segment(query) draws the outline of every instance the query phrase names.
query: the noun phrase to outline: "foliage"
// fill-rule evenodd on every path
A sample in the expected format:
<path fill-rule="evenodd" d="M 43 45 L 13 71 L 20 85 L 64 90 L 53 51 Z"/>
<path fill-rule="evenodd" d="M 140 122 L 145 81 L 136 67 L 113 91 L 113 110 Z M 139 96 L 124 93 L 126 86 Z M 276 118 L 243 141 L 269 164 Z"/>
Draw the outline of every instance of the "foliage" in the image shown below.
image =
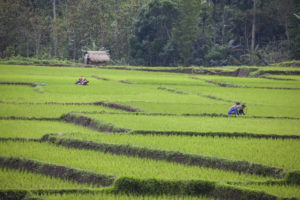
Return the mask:
<path fill-rule="evenodd" d="M 196 0 L 187 0 L 183 1 L 179 1 L 179 7 L 180 13 L 178 22 L 173 32 L 174 32 L 174 39 L 176 46 L 177 44 L 178 51 L 181 61 L 185 67 L 189 65 L 190 65 L 193 55 L 194 44 L 197 38 L 198 33 L 197 22 L 199 15 L 199 2 Z"/>
<path fill-rule="evenodd" d="M 300 171 L 295 171 L 293 172 L 289 172 L 286 177 L 286 182 L 290 184 L 300 185 Z"/>
<path fill-rule="evenodd" d="M 291 35 L 293 39 L 292 40 L 293 43 L 292 48 L 292 54 L 294 59 L 300 59 L 300 33 L 299 35 L 300 29 L 300 19 L 296 17 L 298 16 L 293 15 L 291 17 L 290 15 L 291 25 Z M 300 10 L 300 5 L 299 1 L 296 1 L 294 0 L 295 4 L 293 8 L 293 13 L 298 13 Z"/>
<path fill-rule="evenodd" d="M 122 177 L 115 181 L 114 186 L 117 191 L 123 192 L 129 194 L 148 194 L 161 195 L 165 194 L 174 195 L 209 195 L 215 186 L 213 182 L 203 181 L 188 181 L 184 182 L 176 181 L 166 181 L 153 179 L 143 180 L 130 178 L 126 177 Z"/>
<path fill-rule="evenodd" d="M 134 34 L 130 38 L 131 56 L 138 62 L 135 64 L 142 65 L 154 66 L 161 65 L 168 65 L 170 58 L 175 55 L 169 54 L 173 50 L 170 51 L 172 39 L 172 29 L 174 25 L 178 18 L 178 10 L 174 3 L 170 1 L 165 0 L 161 1 L 157 0 L 154 0 L 140 9 L 134 23 Z"/>
<path fill-rule="evenodd" d="M 222 0 L 197 1 L 193 0 L 137 0 L 131 1 L 121 0 L 93 1 L 89 0 L 57 1 L 54 7 L 51 1 L 39 0 L 24 1 L 0 0 L 1 25 L 0 36 L 0 58 L 6 58 L 16 55 L 46 59 L 57 59 L 82 61 L 82 54 L 81 49 L 103 47 L 108 50 L 114 63 L 155 66 L 200 65 L 221 65 L 264 64 L 287 60 L 291 58 L 299 59 L 299 21 L 297 17 L 299 12 L 299 3 L 295 0 L 257 0 L 256 17 L 258 23 L 253 23 L 252 14 L 253 5 L 251 1 L 245 0 L 234 0 L 230 1 Z M 256 26 L 256 43 L 257 51 L 250 50 L 252 25 Z M 223 47 L 230 43 L 234 44 L 225 55 L 216 55 L 218 47 Z M 54 10 L 56 15 L 52 16 Z"/>
<path fill-rule="evenodd" d="M 225 45 L 221 46 L 216 45 L 215 47 L 211 48 L 209 52 L 206 54 L 205 58 L 209 63 L 209 65 L 218 66 L 226 65 L 228 63 L 227 58 L 228 60 L 229 46 Z"/>
<path fill-rule="evenodd" d="M 56 58 L 50 59 L 40 59 L 32 57 L 31 57 L 13 56 L 9 58 L 0 59 L 0 63 L 3 64 L 8 64 L 25 65 L 61 65 L 59 66 L 66 65 L 71 65 L 73 62 L 66 60 L 54 59 Z"/>

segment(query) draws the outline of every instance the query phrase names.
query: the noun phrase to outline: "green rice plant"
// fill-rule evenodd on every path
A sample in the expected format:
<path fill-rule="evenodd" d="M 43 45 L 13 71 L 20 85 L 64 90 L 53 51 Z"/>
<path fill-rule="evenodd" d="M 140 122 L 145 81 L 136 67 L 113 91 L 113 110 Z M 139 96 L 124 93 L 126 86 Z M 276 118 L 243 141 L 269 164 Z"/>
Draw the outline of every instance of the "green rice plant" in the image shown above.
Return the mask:
<path fill-rule="evenodd" d="M 47 84 L 43 87 L 45 91 L 44 93 L 36 93 L 33 88 L 23 91 L 17 88 L 13 87 L 10 88 L 10 92 L 5 92 L 7 86 L 0 86 L 0 92 L 2 91 L 1 87 L 3 87 L 3 94 L 1 93 L 1 100 L 5 101 L 30 102 L 74 102 L 74 98 L 78 102 L 87 102 L 104 100 L 107 101 L 148 101 L 149 99 L 157 101 L 161 101 L 165 99 L 173 100 L 173 102 L 192 102 L 192 100 L 204 102 L 211 102 L 211 100 L 192 95 L 187 97 L 183 97 L 163 91 L 157 91 L 157 85 L 163 84 L 202 85 L 196 80 L 191 79 L 183 74 L 173 74 L 163 73 L 127 71 L 96 69 L 66 68 L 51 67 L 21 66 L 6 66 L 0 65 L 0 79 L 4 81 L 17 81 L 43 83 Z M 91 81 L 88 87 L 75 85 L 74 82 L 83 75 Z M 141 83 L 128 85 L 119 82 L 119 80 L 124 80 L 125 76 L 127 81 L 135 80 L 145 80 L 150 79 L 151 81 L 145 84 Z M 94 75 L 105 76 L 113 81 L 104 81 L 93 78 Z"/>
<path fill-rule="evenodd" d="M 170 103 L 164 102 L 166 103 L 144 102 L 120 102 L 121 104 L 140 108 L 147 111 L 152 113 L 171 114 L 177 114 L 179 115 L 184 114 L 188 115 L 189 114 L 198 114 L 198 115 L 206 113 L 215 114 L 221 114 L 226 115 L 230 107 L 233 103 L 225 103 L 227 102 L 222 103 L 222 102 L 215 104 L 188 103 Z M 299 118 L 300 116 L 298 111 L 298 107 L 294 105 L 289 106 L 271 105 L 256 105 L 246 104 L 246 115 L 244 116 L 251 117 L 263 117 L 270 118 L 275 117 Z"/>
<path fill-rule="evenodd" d="M 300 149 L 298 148 L 300 145 L 300 141 L 291 139 L 283 140 L 278 139 L 274 140 L 270 139 L 242 138 L 231 138 L 187 136 L 177 136 L 155 135 L 142 135 L 120 134 L 115 134 L 97 133 L 91 132 L 93 133 L 75 133 L 63 134 L 57 137 L 66 139 L 71 138 L 87 141 L 103 142 L 105 143 L 130 145 L 138 147 L 143 147 L 153 149 L 172 151 L 180 152 L 190 154 L 195 154 L 204 155 L 233 160 L 246 160 L 250 162 L 262 164 L 287 169 L 300 169 Z"/>
<path fill-rule="evenodd" d="M 181 114 L 190 114 L 211 113 L 221 113 L 226 114 L 228 110 L 228 104 L 222 103 L 222 102 L 214 104 L 203 104 L 195 102 L 196 103 L 179 103 L 173 102 L 175 103 L 165 102 L 158 103 L 156 102 L 138 102 L 134 101 L 132 102 L 119 102 L 122 104 L 130 106 L 137 107 L 152 113 L 160 113 Z"/>
<path fill-rule="evenodd" d="M 215 169 L 228 170 L 232 171 L 243 172 L 251 174 L 255 174 L 265 176 L 270 176 L 280 178 L 282 178 L 285 173 L 284 169 L 259 164 L 255 163 L 251 163 L 246 161 L 237 161 L 208 156 L 190 154 L 173 151 L 160 150 L 148 148 L 131 146 L 132 145 L 122 145 L 103 143 L 91 141 L 87 141 L 72 139 L 59 139 L 51 135 L 47 135 L 42 138 L 42 141 L 47 141 L 53 143 L 57 145 L 62 146 L 69 148 L 82 149 L 98 151 L 103 152 L 120 155 L 124 155 L 134 157 L 144 158 L 156 160 L 164 160 L 170 162 L 178 163 L 192 166 L 207 167 Z"/>
<path fill-rule="evenodd" d="M 298 92 L 291 90 L 270 90 L 266 89 L 244 88 L 227 88 L 215 86 L 202 88 L 190 86 L 191 87 L 178 86 L 174 86 L 174 89 L 191 93 L 192 94 L 209 95 L 214 96 L 221 99 L 229 99 L 243 103 L 246 103 L 247 107 L 247 115 L 253 116 L 277 116 L 284 117 L 282 116 L 295 117 L 300 117 L 298 100 L 300 97 Z M 230 107 L 234 103 L 227 103 L 227 108 L 224 107 L 223 113 L 227 113 Z"/>
<path fill-rule="evenodd" d="M 264 75 L 268 78 L 276 78 L 281 79 L 285 80 L 284 79 L 292 81 L 300 81 L 300 76 L 292 75 L 276 75 L 266 74 L 268 75 Z"/>
<path fill-rule="evenodd" d="M 153 178 L 171 180 L 193 180 L 197 179 L 213 181 L 229 181 L 236 182 L 259 181 L 274 180 L 271 178 L 262 177 L 258 176 L 221 170 L 217 170 L 201 167 L 186 166 L 181 164 L 171 163 L 163 161 L 157 161 L 145 159 L 107 154 L 90 150 L 86 150 L 70 149 L 45 143 L 29 142 L 16 142 L 7 141 L 5 142 L 0 142 L 0 155 L 19 157 L 36 160 L 44 162 L 50 162 L 53 164 L 61 165 L 97 173 L 122 177 L 126 176 L 136 178 L 145 178 L 143 179 Z"/>
<path fill-rule="evenodd" d="M 121 112 L 119 113 L 125 112 L 121 110 L 117 110 L 102 106 L 90 105 L 71 105 L 49 104 L 10 104 L 0 103 L 0 117 L 15 116 L 39 117 L 49 117 L 58 118 L 62 115 L 68 113 L 72 111 L 81 112 L 85 111 L 110 112 Z"/>
<path fill-rule="evenodd" d="M 200 80 L 201 81 L 207 82 L 212 81 L 211 86 L 215 84 L 218 85 L 218 83 L 228 84 L 227 87 L 257 87 L 264 88 L 262 87 L 271 88 L 299 88 L 299 81 L 281 81 L 268 79 L 256 78 L 246 78 L 236 77 L 216 76 L 194 76 Z M 226 86 L 227 85 L 223 86 L 226 87 Z"/>
<path fill-rule="evenodd" d="M 264 105 L 295 106 L 299 106 L 297 101 L 300 96 L 299 92 L 292 90 L 273 90 L 267 89 L 245 88 L 229 88 L 216 86 L 206 87 L 202 87 L 188 86 L 190 87 L 182 86 L 172 86 L 172 88 L 188 92 L 195 94 L 199 93 L 202 94 L 209 94 L 220 98 L 229 99 L 249 104 L 253 106 L 257 104 L 260 105 Z"/>
<path fill-rule="evenodd" d="M 282 198 L 300 198 L 300 186 L 284 185 L 263 185 L 261 184 L 257 185 L 248 185 L 244 187 L 254 189 L 266 192 L 269 194 L 275 195 Z"/>
<path fill-rule="evenodd" d="M 171 94 L 166 91 L 159 91 L 156 87 L 144 85 L 132 85 L 115 82 L 110 82 L 102 81 L 105 83 L 98 83 L 99 79 L 94 83 L 91 82 L 89 86 L 74 85 L 74 78 L 63 77 L 63 80 L 59 79 L 55 80 L 48 80 L 46 86 L 43 86 L 45 92 L 43 93 L 36 92 L 33 88 L 26 86 L 0 85 L 1 100 L 4 102 L 40 102 L 38 103 L 53 102 L 66 103 L 71 102 L 86 103 L 100 101 L 118 102 L 129 101 L 149 101 L 150 98 L 152 101 L 163 102 L 167 99 L 172 102 L 183 103 L 202 102 L 204 103 L 215 102 L 209 99 L 195 95 L 186 95 L 184 96 L 176 94 Z"/>
<path fill-rule="evenodd" d="M 88 133 L 95 132 L 95 131 L 79 126 L 58 121 L 48 121 L 28 120 L 0 120 L 0 138 L 40 138 L 46 134 L 53 133 L 58 133 L 75 132 L 79 131 Z"/>
<path fill-rule="evenodd" d="M 46 189 L 83 189 L 96 188 L 96 186 L 84 184 L 78 184 L 78 183 L 60 179 L 43 175 L 38 174 L 34 174 L 26 171 L 21 171 L 17 170 L 7 169 L 0 168 L 0 188 L 1 190 L 6 189 L 4 190 L 11 189 L 33 190 Z"/>
<path fill-rule="evenodd" d="M 236 117 L 222 118 L 212 117 L 174 116 L 170 116 L 128 115 L 95 114 L 84 114 L 86 116 L 100 120 L 100 121 L 109 122 L 117 126 L 127 128 L 134 130 L 173 131 L 184 131 L 207 132 L 227 132 L 232 133 L 236 132 L 245 133 L 268 134 L 287 135 L 299 135 L 299 120 L 277 119 L 260 119 L 250 118 Z"/>
<path fill-rule="evenodd" d="M 244 78 L 144 71 L 137 71 L 146 68 L 132 67 L 137 70 L 114 70 L 102 68 L 50 67 L 32 66 L 0 65 L 0 81 L 5 82 L 26 82 L 38 84 L 36 88 L 23 85 L 0 85 L 0 117 L 10 116 L 39 117 L 58 117 L 71 111 L 82 112 L 115 112 L 111 114 L 88 114 L 84 115 L 121 127 L 137 130 L 185 132 L 220 133 L 224 132 L 233 133 L 274 134 L 287 136 L 292 135 L 299 136 L 299 121 L 300 113 L 299 104 L 300 94 L 297 90 L 245 88 L 228 88 L 209 83 L 207 80 L 244 87 L 260 87 L 299 88 L 299 77 L 294 75 L 285 76 L 281 75 L 269 75 L 275 73 L 288 74 L 299 73 L 299 69 L 292 67 L 244 67 L 258 70 L 254 73 L 269 77 L 290 78 L 295 80 L 276 80 L 257 78 Z M 59 133 L 63 139 L 73 138 L 116 144 L 128 144 L 139 147 L 195 154 L 235 160 L 242 160 L 274 166 L 290 170 L 299 170 L 299 143 L 298 139 L 273 140 L 246 138 L 220 138 L 216 137 L 137 135 L 125 134 L 108 134 L 67 123 L 50 121 L 0 120 L 0 138 L 7 138 L 21 137 L 26 138 L 40 138 L 47 133 Z M 273 179 L 213 169 L 186 166 L 177 164 L 122 156 L 115 156 L 93 151 L 69 149 L 44 143 L 12 141 L 2 141 L 0 147 L 0 155 L 20 157 L 58 164 L 102 174 L 150 179 L 183 180 L 197 179 L 237 183 L 242 187 L 257 190 L 259 186 L 262 191 L 282 197 L 295 197 L 300 195 L 296 191 L 299 186 L 257 185 L 243 185 L 244 182 L 273 180 Z M 100 101 L 113 102 L 139 108 L 149 113 L 176 114 L 190 114 L 209 113 L 226 114 L 233 102 L 238 101 L 247 104 L 247 115 L 253 118 L 242 117 L 182 116 L 171 116 L 125 115 L 123 111 L 110 109 L 102 106 L 86 105 L 30 104 L 35 103 L 55 102 L 64 103 L 87 103 Z M 215 68 L 191 67 L 186 70 L 204 71 L 208 69 L 212 73 L 234 73 L 239 68 L 229 66 L 222 68 Z M 73 83 L 81 76 L 86 77 L 90 82 L 88 86 L 80 86 Z M 159 87 L 171 89 L 175 91 L 182 91 L 183 94 L 158 89 Z M 255 116 L 266 117 L 289 117 L 289 119 L 263 118 L 254 118 Z M 175 70 L 172 68 L 152 68 L 156 70 Z M 95 78 L 97 76 L 107 78 L 108 81 Z M 127 84 L 120 82 L 121 80 L 133 83 Z M 41 83 L 47 84 L 41 87 Z"/>
<path fill-rule="evenodd" d="M 227 105 L 222 102 L 195 95 L 198 93 L 239 101 L 249 104 L 248 115 L 262 115 L 262 113 L 266 116 L 272 115 L 281 116 L 300 116 L 299 112 L 292 114 L 298 111 L 296 102 L 299 97 L 295 91 L 274 91 L 258 89 L 238 88 L 221 88 L 202 81 L 190 79 L 185 74 L 175 74 L 151 72 L 123 71 L 115 70 L 111 71 L 102 69 L 56 68 L 43 67 L 21 66 L 0 66 L 0 70 L 4 74 L 0 78 L 7 81 L 24 81 L 41 83 L 46 81 L 47 85 L 43 87 L 46 92 L 42 94 L 35 92 L 33 88 L 23 88 L 26 86 L 0 86 L 1 101 L 36 102 L 75 102 L 87 102 L 103 100 L 110 101 L 117 101 L 121 103 L 138 102 L 160 103 L 169 105 L 176 103 L 203 104 L 204 106 L 199 106 L 199 112 L 203 112 L 203 109 L 213 112 L 219 112 L 226 113 L 228 109 L 231 105 Z M 139 84 L 128 85 L 113 81 L 105 81 L 93 79 L 89 87 L 79 87 L 73 84 L 78 77 L 85 74 L 87 77 L 97 74 L 117 80 L 122 80 L 124 76 L 128 77 L 128 80 Z M 167 91 L 157 91 L 155 84 L 171 86 L 192 93 L 188 95 L 172 94 Z M 222 81 L 240 80 L 250 84 L 255 83 L 261 84 L 260 79 L 247 79 L 210 76 L 200 76 L 203 78 L 216 79 Z M 148 80 L 152 80 L 148 83 L 137 82 L 139 80 Z M 220 107 L 214 103 L 222 103 L 222 106 L 216 110 L 215 107 Z M 271 108 L 276 104 L 277 108 Z M 25 72 L 22 68 L 26 68 Z M 253 104 L 261 104 L 259 106 Z M 167 82 L 171 80 L 174 82 Z M 199 84 L 193 84 L 198 82 Z"/>

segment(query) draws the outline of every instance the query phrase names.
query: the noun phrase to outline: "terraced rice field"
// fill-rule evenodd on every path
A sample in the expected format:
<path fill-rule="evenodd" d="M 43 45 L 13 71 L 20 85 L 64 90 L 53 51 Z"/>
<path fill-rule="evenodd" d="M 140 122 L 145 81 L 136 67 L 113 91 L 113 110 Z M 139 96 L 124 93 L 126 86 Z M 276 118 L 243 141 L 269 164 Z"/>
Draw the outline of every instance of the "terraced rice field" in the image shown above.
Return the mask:
<path fill-rule="evenodd" d="M 110 68 L 88 68 L 0 65 L 0 199 L 11 197 L 22 199 L 29 197 L 33 199 L 150 199 L 190 199 L 255 199 L 300 198 L 300 75 L 283 75 L 287 72 L 300 71 L 295 67 L 257 67 L 258 71 L 270 72 L 254 78 L 163 72 L 141 71 L 136 67 L 129 70 Z M 228 109 L 237 101 L 247 104 L 246 116 L 227 116 Z M 73 84 L 81 75 L 91 81 L 87 87 Z M 214 70 L 235 71 L 236 67 L 210 69 Z M 276 75 L 272 75 L 273 70 L 277 70 Z"/>

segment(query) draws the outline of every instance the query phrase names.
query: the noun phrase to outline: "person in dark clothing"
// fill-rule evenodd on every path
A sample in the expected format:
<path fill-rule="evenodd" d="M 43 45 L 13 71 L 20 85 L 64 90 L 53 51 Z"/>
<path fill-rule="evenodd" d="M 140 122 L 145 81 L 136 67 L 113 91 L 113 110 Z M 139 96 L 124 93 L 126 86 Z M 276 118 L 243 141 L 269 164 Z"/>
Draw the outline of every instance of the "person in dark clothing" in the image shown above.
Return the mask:
<path fill-rule="evenodd" d="M 82 76 L 78 79 L 79 80 L 75 82 L 75 84 L 82 85 L 86 85 L 90 82 Z"/>
<path fill-rule="evenodd" d="M 75 82 L 75 84 L 82 84 L 83 78 L 84 77 L 80 77 L 78 80 L 78 81 Z"/>
<path fill-rule="evenodd" d="M 243 104 L 242 105 L 238 107 L 238 114 L 241 115 L 245 115 L 244 108 L 245 110 L 246 106 L 247 105 Z"/>
<path fill-rule="evenodd" d="M 82 81 L 82 85 L 87 85 L 89 81 L 86 79 L 85 79 Z"/>

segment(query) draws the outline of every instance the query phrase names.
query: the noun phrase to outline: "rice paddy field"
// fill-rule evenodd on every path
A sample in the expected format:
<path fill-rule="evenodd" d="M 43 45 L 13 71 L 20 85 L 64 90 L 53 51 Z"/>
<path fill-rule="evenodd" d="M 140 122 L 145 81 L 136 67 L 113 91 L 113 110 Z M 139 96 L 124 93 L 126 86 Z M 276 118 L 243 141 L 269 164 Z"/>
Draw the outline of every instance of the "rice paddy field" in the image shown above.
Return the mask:
<path fill-rule="evenodd" d="M 158 199 L 169 200 L 174 199 L 201 200 L 221 199 L 300 199 L 300 84 L 299 67 L 283 67 L 279 66 L 257 67 L 258 71 L 269 72 L 257 77 L 241 77 L 165 72 L 149 70 L 144 67 L 132 67 L 130 71 L 124 67 L 93 67 L 89 68 L 6 65 L 0 65 L 0 199 L 24 199 L 29 198 L 38 200 L 71 199 L 117 199 L 150 200 Z M 228 116 L 227 112 L 236 101 L 246 105 L 245 115 L 237 116 Z M 87 87 L 74 84 L 81 75 L 90 81 Z M 215 67 L 211 71 L 235 71 L 237 67 Z"/>

